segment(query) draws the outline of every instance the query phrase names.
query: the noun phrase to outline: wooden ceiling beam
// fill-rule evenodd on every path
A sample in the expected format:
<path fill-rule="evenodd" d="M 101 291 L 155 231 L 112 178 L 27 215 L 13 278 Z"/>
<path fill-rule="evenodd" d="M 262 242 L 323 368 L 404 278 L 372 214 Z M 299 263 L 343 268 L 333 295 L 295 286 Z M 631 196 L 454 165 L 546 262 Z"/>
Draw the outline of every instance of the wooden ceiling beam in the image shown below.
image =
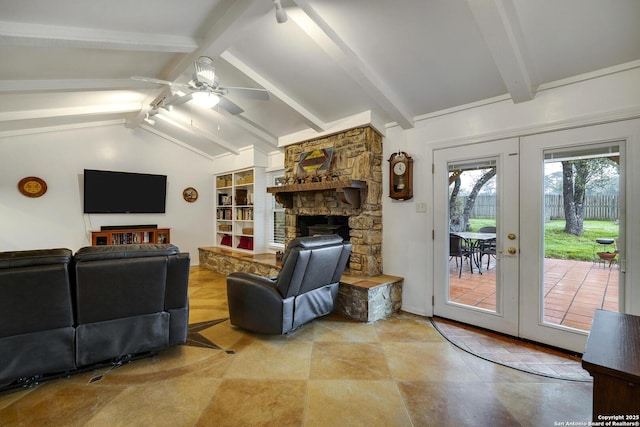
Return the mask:
<path fill-rule="evenodd" d="M 177 35 L 111 31 L 94 28 L 83 28 L 0 21 L 0 44 L 11 45 L 47 47 L 83 48 L 156 52 L 173 52 L 178 53 L 191 52 L 198 47 L 196 40 L 190 37 Z"/>
<path fill-rule="evenodd" d="M 515 8 L 513 0 L 467 0 L 470 9 L 487 45 L 505 85 L 514 103 L 528 101 L 534 98 L 537 87 L 534 69 Z"/>
<path fill-rule="evenodd" d="M 360 58 L 325 20 L 321 17 L 307 0 L 292 0 L 305 14 L 290 12 L 289 15 L 295 23 L 356 82 L 402 129 L 414 128 L 414 121 L 407 108 L 399 98 L 374 71 L 372 67 Z"/>
<path fill-rule="evenodd" d="M 243 73 L 267 90 L 274 96 L 282 101 L 299 114 L 300 114 L 306 123 L 317 132 L 321 132 L 327 129 L 328 125 L 314 114 L 296 101 L 287 93 L 256 72 L 237 58 L 228 52 L 224 52 L 221 56 L 224 60 Z"/>
<path fill-rule="evenodd" d="M 106 90 L 130 89 L 134 87 L 146 88 L 150 85 L 142 82 L 137 82 L 130 79 L 50 79 L 46 80 L 0 80 L 0 92 L 18 92 L 22 93 L 33 92 L 59 92 L 82 91 L 89 90 L 91 91 Z"/>

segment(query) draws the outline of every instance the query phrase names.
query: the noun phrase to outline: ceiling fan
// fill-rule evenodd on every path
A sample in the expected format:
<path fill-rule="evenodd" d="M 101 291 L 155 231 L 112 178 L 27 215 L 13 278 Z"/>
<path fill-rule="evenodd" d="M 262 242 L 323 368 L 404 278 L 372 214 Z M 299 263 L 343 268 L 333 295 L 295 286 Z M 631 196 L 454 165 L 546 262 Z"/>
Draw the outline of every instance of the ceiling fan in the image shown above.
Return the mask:
<path fill-rule="evenodd" d="M 166 85 L 183 89 L 187 92 L 185 95 L 176 97 L 172 104 L 178 104 L 193 100 L 200 105 L 208 108 L 212 108 L 218 106 L 224 109 L 233 115 L 241 114 L 244 110 L 239 106 L 225 97 L 228 93 L 252 99 L 263 100 L 269 100 L 269 95 L 268 91 L 264 89 L 244 87 L 226 87 L 220 86 L 213 65 L 213 59 L 206 56 L 201 56 L 194 62 L 195 72 L 190 81 L 186 83 L 180 83 L 142 76 L 132 76 L 131 79 L 141 81 Z"/>

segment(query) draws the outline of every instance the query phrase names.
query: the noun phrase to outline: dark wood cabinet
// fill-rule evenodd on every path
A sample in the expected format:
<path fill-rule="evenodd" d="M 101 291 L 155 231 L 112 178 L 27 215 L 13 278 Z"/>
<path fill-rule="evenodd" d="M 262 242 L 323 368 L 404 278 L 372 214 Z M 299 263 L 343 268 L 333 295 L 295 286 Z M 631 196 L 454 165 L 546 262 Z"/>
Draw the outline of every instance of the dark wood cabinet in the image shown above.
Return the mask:
<path fill-rule="evenodd" d="M 134 228 L 128 229 L 127 228 L 110 230 L 96 231 L 91 231 L 91 243 L 93 246 L 100 245 L 112 245 L 135 244 L 157 244 L 170 243 L 170 229 L 166 228 Z"/>
<path fill-rule="evenodd" d="M 594 379 L 593 394 L 593 421 L 603 421 L 602 416 L 622 415 L 621 421 L 639 422 L 640 413 L 640 316 L 619 313 L 601 310 L 597 310 L 595 316 L 582 360 L 582 367 L 589 372 Z"/>

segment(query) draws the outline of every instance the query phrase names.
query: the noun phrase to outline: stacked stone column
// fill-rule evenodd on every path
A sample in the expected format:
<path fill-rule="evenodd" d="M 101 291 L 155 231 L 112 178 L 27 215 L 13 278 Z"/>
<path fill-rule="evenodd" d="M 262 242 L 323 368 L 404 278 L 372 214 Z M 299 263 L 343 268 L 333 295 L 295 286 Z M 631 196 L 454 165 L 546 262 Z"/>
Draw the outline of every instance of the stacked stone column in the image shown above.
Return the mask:
<path fill-rule="evenodd" d="M 299 235 L 297 224 L 297 215 L 336 215 L 349 216 L 350 238 L 353 247 L 349 268 L 352 275 L 373 276 L 382 274 L 382 136 L 370 127 L 361 127 L 325 137 L 287 146 L 285 153 L 285 178 L 295 177 L 301 153 L 331 147 L 333 148 L 333 159 L 330 170 L 331 176 L 335 179 L 349 179 L 365 181 L 368 187 L 361 191 L 362 202 L 360 208 L 356 208 L 340 200 L 339 196 L 335 190 L 331 190 L 296 193 L 293 199 L 293 207 L 286 210 L 286 243 Z"/>

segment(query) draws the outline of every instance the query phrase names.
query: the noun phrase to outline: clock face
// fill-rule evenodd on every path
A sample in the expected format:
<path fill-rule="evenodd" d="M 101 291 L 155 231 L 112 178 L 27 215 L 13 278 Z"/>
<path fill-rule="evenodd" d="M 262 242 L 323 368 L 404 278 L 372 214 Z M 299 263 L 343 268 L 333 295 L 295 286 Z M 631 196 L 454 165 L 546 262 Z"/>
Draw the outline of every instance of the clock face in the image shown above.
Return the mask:
<path fill-rule="evenodd" d="M 403 175 L 406 171 L 406 164 L 402 162 L 399 162 L 394 165 L 393 170 L 396 175 Z"/>

